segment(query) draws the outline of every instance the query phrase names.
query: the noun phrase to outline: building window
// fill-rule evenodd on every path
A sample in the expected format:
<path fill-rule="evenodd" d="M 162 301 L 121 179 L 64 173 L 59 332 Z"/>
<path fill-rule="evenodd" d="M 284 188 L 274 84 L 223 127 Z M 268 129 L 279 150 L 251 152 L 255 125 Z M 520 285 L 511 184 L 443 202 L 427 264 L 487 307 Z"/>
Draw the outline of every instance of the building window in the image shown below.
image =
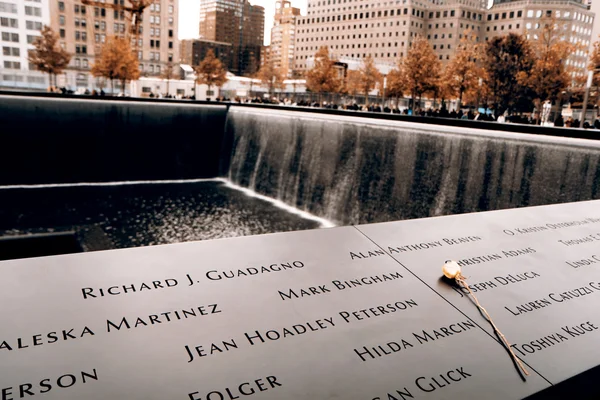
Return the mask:
<path fill-rule="evenodd" d="M 38 36 L 31 35 L 27 35 L 27 43 L 29 44 L 33 44 L 35 41 L 37 37 Z"/>
<path fill-rule="evenodd" d="M 75 4 L 74 7 L 74 11 L 75 13 L 79 13 L 80 8 L 78 7 L 80 7 L 79 4 Z"/>
<path fill-rule="evenodd" d="M 79 58 L 75 58 L 74 63 L 74 64 L 76 68 L 80 68 L 80 60 Z"/>
<path fill-rule="evenodd" d="M 33 21 L 26 21 L 26 29 L 31 30 L 41 30 L 42 28 L 42 24 L 41 22 Z"/>
<path fill-rule="evenodd" d="M 517 13 L 517 17 L 520 18 L 522 17 L 523 13 L 522 11 L 518 11 Z"/>
<path fill-rule="evenodd" d="M 58 8 L 60 12 L 61 10 L 61 12 L 65 11 L 65 5 L 63 1 L 59 1 L 58 4 Z"/>
<path fill-rule="evenodd" d="M 4 61 L 4 67 L 8 69 L 20 69 L 21 67 L 21 63 L 16 61 Z"/>
<path fill-rule="evenodd" d="M 1 18 L 0 19 L 0 25 L 4 27 L 17 28 L 18 28 L 18 20 L 16 19 L 3 17 Z"/>
<path fill-rule="evenodd" d="M 62 26 L 66 25 L 65 24 L 65 17 L 64 15 L 60 15 L 59 18 L 59 24 Z"/>
<path fill-rule="evenodd" d="M 28 6 L 25 6 L 25 14 L 29 16 L 34 16 L 41 17 L 41 8 Z"/>

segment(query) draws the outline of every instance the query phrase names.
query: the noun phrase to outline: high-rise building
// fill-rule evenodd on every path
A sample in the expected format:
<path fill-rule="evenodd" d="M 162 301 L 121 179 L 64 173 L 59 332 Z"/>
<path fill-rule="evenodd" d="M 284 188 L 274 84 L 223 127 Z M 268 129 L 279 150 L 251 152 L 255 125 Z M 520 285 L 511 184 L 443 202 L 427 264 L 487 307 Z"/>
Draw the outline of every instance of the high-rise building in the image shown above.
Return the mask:
<path fill-rule="evenodd" d="M 218 42 L 202 39 L 189 39 L 185 40 L 181 40 L 180 51 L 181 59 L 181 63 L 193 66 L 199 65 L 206 56 L 208 51 L 212 50 L 215 55 L 229 71 L 231 70 L 233 65 L 233 49 L 231 43 Z"/>
<path fill-rule="evenodd" d="M 260 53 L 264 38 L 264 8 L 259 6 L 253 6 L 246 0 L 201 0 L 200 7 L 200 24 L 199 31 L 201 39 L 219 42 L 230 43 L 233 48 L 233 59 L 231 72 L 241 75 L 247 75 L 256 72 L 260 64 Z"/>
<path fill-rule="evenodd" d="M 260 56 L 260 67 L 261 67 L 266 63 L 270 61 L 271 47 L 270 45 L 265 45 L 267 46 L 262 46 Z"/>
<path fill-rule="evenodd" d="M 451 58 L 467 30 L 480 44 L 496 36 L 512 32 L 525 34 L 534 39 L 540 32 L 542 16 L 555 17 L 566 41 L 582 45 L 582 49 L 576 51 L 567 61 L 576 70 L 575 74 L 581 75 L 585 74 L 588 47 L 592 39 L 592 29 L 594 21 L 594 13 L 588 9 L 588 4 L 582 0 L 496 0 L 492 2 L 477 0 L 404 0 L 400 6 L 395 3 L 376 0 L 309 0 L 307 15 L 297 19 L 294 67 L 301 73 L 310 67 L 313 56 L 321 46 L 327 46 L 333 58 L 360 60 L 370 55 L 379 64 L 393 64 L 399 58 L 404 57 L 416 36 L 422 36 L 428 38 L 440 60 L 447 62 Z"/>
<path fill-rule="evenodd" d="M 127 4 L 122 0 L 102 0 L 93 5 L 83 5 L 80 0 L 52 0 L 50 7 L 51 27 L 60 35 L 60 45 L 72 54 L 72 59 L 61 83 L 59 78 L 59 84 L 70 87 L 79 87 L 92 88 L 97 86 L 99 79 L 91 76 L 90 69 L 108 36 L 128 37 L 129 23 L 126 12 L 115 8 Z M 140 72 L 142 76 L 157 76 L 170 65 L 175 65 L 179 59 L 179 46 L 177 37 L 178 27 L 178 2 L 174 0 L 156 0 L 143 11 L 140 36 L 137 43 Z"/>
<path fill-rule="evenodd" d="M 28 58 L 28 52 L 33 49 L 33 43 L 35 39 L 39 35 L 43 25 L 49 24 L 50 18 L 48 0 L 27 1 L 19 0 L 0 0 L 0 34 L 2 51 L 0 55 L 0 86 L 9 86 L 38 87 L 43 88 L 47 86 L 47 78 L 39 72 L 32 72 L 35 68 L 29 65 Z"/>
<path fill-rule="evenodd" d="M 291 77 L 293 68 L 295 37 L 296 19 L 300 14 L 300 8 L 291 7 L 291 2 L 287 0 L 276 0 L 276 4 L 273 27 L 271 31 L 270 58 L 274 65 L 281 73 L 285 77 Z"/>

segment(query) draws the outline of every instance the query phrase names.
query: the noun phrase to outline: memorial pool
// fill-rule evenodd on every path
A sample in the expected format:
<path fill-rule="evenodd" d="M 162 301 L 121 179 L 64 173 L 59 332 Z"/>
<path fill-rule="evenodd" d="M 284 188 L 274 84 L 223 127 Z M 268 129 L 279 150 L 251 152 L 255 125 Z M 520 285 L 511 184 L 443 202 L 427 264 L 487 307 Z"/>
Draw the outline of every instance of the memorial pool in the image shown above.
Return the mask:
<path fill-rule="evenodd" d="M 0 237 L 63 232 L 72 232 L 85 250 L 96 250 L 132 247 L 221 238 L 316 228 L 330 225 L 328 221 L 317 218 L 259 195 L 254 195 L 223 180 L 207 179 L 208 180 L 167 181 L 148 183 L 121 182 L 86 184 L 42 185 L 26 188 L 16 186 L 0 188 Z"/>
<path fill-rule="evenodd" d="M 85 250 L 140 246 L 314 228 L 320 226 L 361 224 L 600 199 L 600 144 L 590 131 L 447 120 L 447 124 L 459 126 L 440 125 L 440 120 L 417 120 L 401 116 L 288 108 L 274 108 L 227 104 L 10 95 L 0 94 L 0 236 L 69 231 Z"/>

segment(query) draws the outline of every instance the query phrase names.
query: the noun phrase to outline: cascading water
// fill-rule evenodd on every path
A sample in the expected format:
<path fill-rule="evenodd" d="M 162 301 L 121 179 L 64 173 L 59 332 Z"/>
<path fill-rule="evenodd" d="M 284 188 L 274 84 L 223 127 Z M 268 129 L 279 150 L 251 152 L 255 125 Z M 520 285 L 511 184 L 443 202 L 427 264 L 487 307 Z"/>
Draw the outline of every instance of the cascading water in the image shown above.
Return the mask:
<path fill-rule="evenodd" d="M 594 199 L 600 198 L 600 145 L 592 141 L 508 133 L 470 129 L 293 112 L 231 107 L 225 130 L 234 138 L 228 177 L 233 182 L 290 205 L 341 224 L 366 223 Z"/>

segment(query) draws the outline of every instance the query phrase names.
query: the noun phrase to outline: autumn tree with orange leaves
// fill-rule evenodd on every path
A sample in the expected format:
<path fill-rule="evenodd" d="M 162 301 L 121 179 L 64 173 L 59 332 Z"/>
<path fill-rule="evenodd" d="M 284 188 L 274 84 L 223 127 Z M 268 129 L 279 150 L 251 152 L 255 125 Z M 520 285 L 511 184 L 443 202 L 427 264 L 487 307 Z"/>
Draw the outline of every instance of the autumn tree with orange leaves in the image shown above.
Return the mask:
<path fill-rule="evenodd" d="M 354 101 L 356 95 L 361 92 L 362 78 L 360 71 L 354 70 L 347 70 L 343 91 L 346 94 L 350 95 Z"/>
<path fill-rule="evenodd" d="M 40 71 L 48 73 L 50 86 L 56 86 L 56 76 L 62 72 L 67 67 L 71 57 L 66 50 L 60 47 L 58 43 L 59 39 L 58 35 L 48 26 L 44 25 L 41 31 L 41 36 L 37 37 L 33 44 L 35 49 L 31 52 L 27 60 L 32 64 Z"/>
<path fill-rule="evenodd" d="M 327 47 L 323 46 L 316 52 L 314 59 L 314 66 L 306 74 L 306 86 L 308 90 L 319 94 L 319 101 L 321 104 L 322 94 L 325 93 L 339 93 L 343 87 L 343 81 L 340 77 L 338 72 L 335 67 L 335 63 L 329 56 L 329 52 Z"/>
<path fill-rule="evenodd" d="M 473 36 L 469 32 L 465 32 L 453 59 L 446 66 L 442 79 L 442 83 L 446 86 L 449 96 L 454 96 L 458 97 L 458 101 L 457 108 L 460 109 L 463 101 L 463 97 L 466 92 L 476 89 L 479 84 L 480 73 L 477 63 L 477 47 L 473 40 Z"/>
<path fill-rule="evenodd" d="M 139 62 L 132 50 L 129 40 L 121 37 L 112 36 L 107 38 L 106 42 L 102 47 L 100 55 L 96 60 L 91 70 L 92 74 L 97 77 L 103 77 L 109 79 L 111 83 L 111 92 L 114 92 L 114 80 L 120 81 L 123 93 L 124 91 L 126 82 L 138 79 L 140 75 L 139 70 Z"/>
<path fill-rule="evenodd" d="M 441 65 L 428 40 L 420 36 L 414 40 L 404 60 L 405 74 L 407 81 L 407 91 L 411 94 L 412 100 L 412 108 L 415 109 L 415 100 L 418 98 L 420 104 L 423 93 L 435 90 L 439 80 Z"/>
<path fill-rule="evenodd" d="M 261 80 L 261 84 L 262 83 L 267 86 L 269 95 L 273 96 L 275 89 L 283 89 L 285 86 L 283 77 L 279 69 L 275 66 L 273 62 L 269 59 L 263 64 L 257 73 L 256 78 Z"/>
<path fill-rule="evenodd" d="M 383 77 L 376 67 L 373 59 L 371 56 L 367 56 L 363 61 L 361 67 L 359 71 L 360 75 L 360 85 L 361 91 L 365 96 L 367 106 L 368 104 L 368 96 L 371 91 L 375 89 L 378 85 L 383 86 Z"/>
<path fill-rule="evenodd" d="M 227 82 L 227 72 L 221 61 L 216 57 L 213 50 L 209 48 L 204 58 L 199 65 L 194 67 L 197 76 L 196 81 L 199 84 L 204 84 L 208 86 L 208 92 L 210 92 L 212 86 L 220 87 Z"/>
<path fill-rule="evenodd" d="M 534 56 L 534 61 L 531 70 L 527 72 L 521 71 L 517 76 L 517 81 L 521 84 L 530 88 L 534 102 L 535 107 L 540 111 L 542 103 L 548 100 L 554 103 L 562 91 L 566 89 L 570 84 L 571 78 L 566 62 L 570 54 L 574 52 L 575 46 L 563 39 L 562 39 L 560 30 L 553 18 L 544 18 L 541 23 L 542 27 L 536 39 L 531 40 L 531 46 Z"/>
<path fill-rule="evenodd" d="M 396 108 L 399 104 L 399 98 L 403 96 L 407 90 L 408 84 L 403 61 L 399 59 L 395 68 L 390 71 L 387 76 L 387 90 L 386 92 L 387 96 L 395 98 Z"/>

